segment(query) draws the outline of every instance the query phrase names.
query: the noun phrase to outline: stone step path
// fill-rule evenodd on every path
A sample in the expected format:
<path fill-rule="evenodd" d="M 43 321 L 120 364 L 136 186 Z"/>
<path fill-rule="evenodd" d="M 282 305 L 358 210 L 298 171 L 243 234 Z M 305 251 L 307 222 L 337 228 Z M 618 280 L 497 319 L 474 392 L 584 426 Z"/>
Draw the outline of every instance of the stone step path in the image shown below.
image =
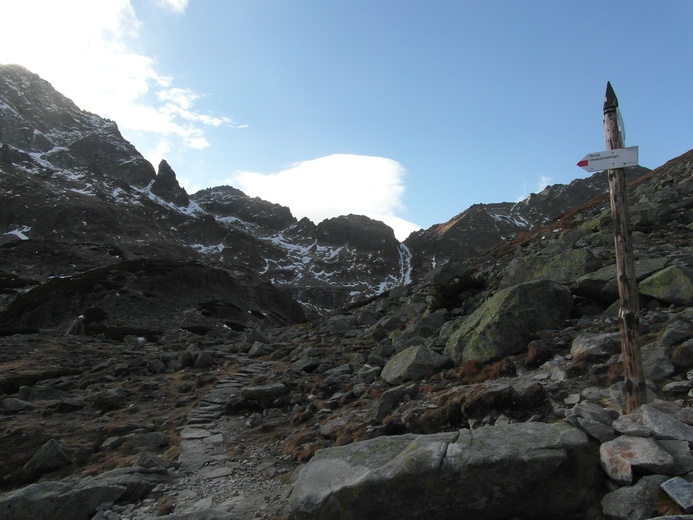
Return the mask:
<path fill-rule="evenodd" d="M 275 478 L 287 470 L 279 467 L 283 459 L 275 457 L 265 448 L 247 448 L 241 438 L 249 430 L 244 417 L 224 415 L 224 406 L 231 396 L 238 395 L 242 388 L 252 385 L 261 376 L 270 374 L 276 362 L 238 359 L 243 366 L 236 372 L 217 382 L 213 389 L 187 414 L 187 425 L 180 430 L 180 454 L 178 458 L 179 467 L 170 471 L 177 477 L 172 483 L 160 486 L 155 490 L 158 500 L 145 500 L 137 508 L 119 512 L 116 505 L 112 510 L 100 512 L 103 518 L 110 520 L 142 520 L 156 517 L 164 510 L 170 511 L 166 518 L 192 520 L 241 519 L 271 519 L 286 501 L 291 487 Z"/>

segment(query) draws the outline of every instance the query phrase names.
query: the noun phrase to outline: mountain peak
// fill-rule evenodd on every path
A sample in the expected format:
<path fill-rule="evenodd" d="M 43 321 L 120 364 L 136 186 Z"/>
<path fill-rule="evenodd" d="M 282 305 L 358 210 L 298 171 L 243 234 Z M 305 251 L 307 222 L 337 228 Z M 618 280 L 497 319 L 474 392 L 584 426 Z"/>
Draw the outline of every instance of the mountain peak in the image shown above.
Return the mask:
<path fill-rule="evenodd" d="M 187 207 L 191 201 L 185 189 L 180 186 L 175 173 L 167 161 L 162 159 L 159 165 L 156 177 L 151 187 L 151 192 L 165 200 L 171 202 L 180 207 Z"/>

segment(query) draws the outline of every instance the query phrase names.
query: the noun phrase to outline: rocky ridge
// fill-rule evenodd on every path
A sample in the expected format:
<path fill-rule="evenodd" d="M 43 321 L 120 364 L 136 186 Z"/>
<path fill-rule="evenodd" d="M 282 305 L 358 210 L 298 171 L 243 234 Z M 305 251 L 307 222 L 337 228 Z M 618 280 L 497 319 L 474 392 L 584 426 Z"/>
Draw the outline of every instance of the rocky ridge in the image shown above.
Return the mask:
<path fill-rule="evenodd" d="M 400 244 L 389 227 L 362 216 L 346 215 L 315 224 L 306 219 L 297 222 L 288 208 L 250 197 L 230 186 L 214 187 L 189 196 L 179 184 L 172 166 L 163 160 L 156 171 L 119 133 L 116 123 L 79 109 L 47 82 L 20 66 L 0 66 L 0 194 L 3 203 L 0 207 L 0 244 L 24 239 L 55 243 L 64 252 L 62 266 L 48 276 L 70 276 L 84 272 L 84 249 L 107 248 L 112 256 L 88 254 L 92 267 L 105 267 L 121 261 L 145 257 L 164 257 L 178 261 L 196 261 L 219 268 L 246 269 L 287 292 L 310 312 L 328 313 L 382 293 L 394 287 L 420 279 L 435 266 L 450 261 L 466 261 L 519 231 L 550 219 L 606 190 L 604 174 L 562 186 L 552 186 L 518 204 L 505 203 L 474 206 L 450 221 L 413 235 Z M 36 265 L 54 264 L 55 258 L 43 256 L 38 263 L 35 253 L 25 259 L 3 253 L 4 277 L 19 271 L 31 286 L 45 282 L 45 274 L 32 272 Z M 5 304 L 15 297 L 13 291 L 4 291 Z M 647 171 L 641 167 L 630 172 L 634 177 Z"/>

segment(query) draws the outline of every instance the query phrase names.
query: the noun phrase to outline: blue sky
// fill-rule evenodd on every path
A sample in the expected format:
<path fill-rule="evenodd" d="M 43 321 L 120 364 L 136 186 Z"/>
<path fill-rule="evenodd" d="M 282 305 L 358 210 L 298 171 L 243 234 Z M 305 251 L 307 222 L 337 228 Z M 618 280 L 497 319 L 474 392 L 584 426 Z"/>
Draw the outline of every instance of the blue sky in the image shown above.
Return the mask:
<path fill-rule="evenodd" d="M 35 71 L 84 108 L 117 121 L 122 132 L 152 163 L 166 157 L 188 191 L 228 183 L 251 194 L 290 206 L 295 216 L 316 220 L 345 213 L 363 213 L 391 224 L 401 240 L 413 229 L 445 222 L 474 203 L 518 200 L 550 184 L 567 182 L 588 175 L 575 165 L 586 153 L 604 150 L 602 103 L 607 80 L 618 94 L 627 133 L 626 144 L 640 146 L 640 163 L 652 169 L 693 147 L 693 3 L 688 0 L 645 1 L 463 0 L 262 0 L 98 0 L 2 0 L 13 30 L 0 35 L 0 63 L 20 63 Z M 19 37 L 22 45 L 8 45 Z"/>

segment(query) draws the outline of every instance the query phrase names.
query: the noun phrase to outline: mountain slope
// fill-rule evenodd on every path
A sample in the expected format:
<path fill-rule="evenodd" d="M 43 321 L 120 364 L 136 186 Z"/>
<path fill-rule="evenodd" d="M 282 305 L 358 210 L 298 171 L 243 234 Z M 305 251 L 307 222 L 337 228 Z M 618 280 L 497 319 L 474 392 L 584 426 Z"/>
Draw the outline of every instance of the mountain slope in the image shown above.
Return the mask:
<path fill-rule="evenodd" d="M 598 172 L 585 179 L 578 179 L 567 185 L 560 184 L 548 186 L 540 193 L 531 195 L 522 201 L 515 203 L 476 204 L 444 223 L 435 225 L 428 229 L 415 232 L 405 240 L 405 244 L 414 252 L 412 263 L 416 278 L 438 265 L 447 262 L 467 262 L 477 257 L 490 248 L 524 231 L 530 230 L 537 226 L 553 221 L 569 210 L 582 205 L 594 198 L 609 191 L 606 172 Z M 647 173 L 649 169 L 641 167 L 626 168 L 626 179 L 631 181 Z"/>
<path fill-rule="evenodd" d="M 0 66 L 0 202 L 0 242 L 11 245 L 1 250 L 5 278 L 19 274 L 33 283 L 44 283 L 52 276 L 76 276 L 85 265 L 96 268 L 142 258 L 163 258 L 181 262 L 196 261 L 217 269 L 245 270 L 289 293 L 310 312 L 329 313 L 425 277 L 436 266 L 452 262 L 468 262 L 494 246 L 606 191 L 604 173 L 566 185 L 551 186 L 519 203 L 480 204 L 472 206 L 446 223 L 413 234 L 401 244 L 387 225 L 359 215 L 341 216 L 316 224 L 306 219 L 297 222 L 288 208 L 249 196 L 230 186 L 213 187 L 190 195 L 179 185 L 173 168 L 163 160 L 156 171 L 129 142 L 123 139 L 115 123 L 82 110 L 38 76 L 20 66 Z M 17 254 L 32 249 L 11 244 L 24 239 L 51 243 L 75 260 L 46 270 L 48 252 L 39 246 L 36 259 Z M 88 249 L 118 252 L 112 255 L 86 253 Z M 632 178 L 646 172 L 643 168 L 630 169 Z M 3 297 L 6 306 L 17 294 L 9 292 Z"/>

